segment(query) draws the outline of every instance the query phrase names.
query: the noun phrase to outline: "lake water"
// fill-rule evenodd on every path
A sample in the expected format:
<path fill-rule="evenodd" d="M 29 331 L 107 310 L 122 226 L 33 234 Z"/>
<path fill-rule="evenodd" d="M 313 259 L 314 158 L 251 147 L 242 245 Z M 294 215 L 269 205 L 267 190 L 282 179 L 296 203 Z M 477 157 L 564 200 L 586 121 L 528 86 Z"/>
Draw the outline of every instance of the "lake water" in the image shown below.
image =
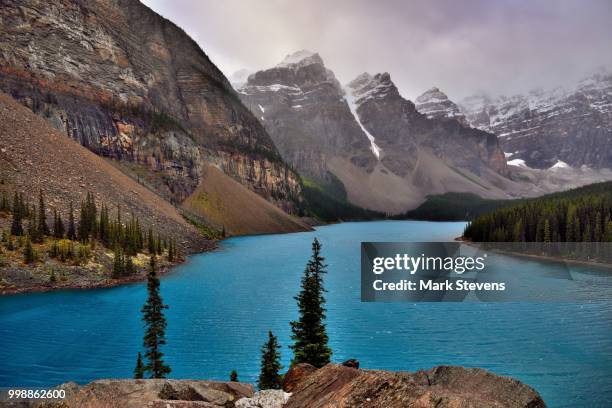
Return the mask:
<path fill-rule="evenodd" d="M 360 241 L 436 241 L 451 240 L 462 233 L 464 224 L 402 221 L 379 222 L 348 223 L 318 228 L 316 232 L 234 238 L 224 241 L 218 251 L 197 255 L 162 279 L 162 296 L 168 305 L 168 344 L 164 350 L 174 378 L 205 378 L 226 380 L 231 370 L 236 369 L 241 380 L 255 382 L 259 367 L 259 350 L 270 328 L 280 339 L 284 366 L 290 361 L 290 321 L 297 316 L 294 300 L 313 237 L 319 237 L 329 268 L 326 277 L 328 318 L 327 323 L 334 362 L 356 357 L 364 368 L 412 370 L 446 364 L 482 367 L 499 374 L 513 376 L 537 389 L 551 407 L 612 407 L 612 274 L 572 266 L 573 281 L 563 281 L 563 290 L 589 291 L 588 301 L 571 303 L 360 303 Z M 134 284 L 116 288 L 82 291 L 67 291 L 0 297 L 0 386 L 49 386 L 70 380 L 83 383 L 99 378 L 131 376 L 142 339 L 141 307 L 146 297 L 145 284 Z M 555 264 L 505 257 L 509 270 L 527 271 L 535 276 L 554 276 Z M 550 290 L 556 290 L 557 279 L 549 279 Z"/>

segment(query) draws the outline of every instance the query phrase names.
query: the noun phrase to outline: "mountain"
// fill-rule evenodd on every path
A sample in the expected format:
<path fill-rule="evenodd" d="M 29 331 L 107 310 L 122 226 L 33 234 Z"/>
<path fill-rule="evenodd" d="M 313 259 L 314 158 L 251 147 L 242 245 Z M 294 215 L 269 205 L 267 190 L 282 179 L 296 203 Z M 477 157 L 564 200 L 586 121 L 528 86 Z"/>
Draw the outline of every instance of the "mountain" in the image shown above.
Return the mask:
<path fill-rule="evenodd" d="M 373 137 L 380 151 L 379 171 L 400 181 L 405 194 L 418 198 L 420 204 L 426 195 L 450 192 L 471 192 L 487 198 L 505 198 L 515 195 L 532 194 L 526 187 L 509 179 L 505 158 L 495 135 L 465 126 L 459 121 L 447 118 L 435 117 L 429 118 L 419 112 L 411 101 L 403 98 L 387 72 L 374 75 L 362 74 L 347 85 L 347 91 L 355 102 L 355 111 L 360 122 Z"/>
<path fill-rule="evenodd" d="M 302 175 L 323 181 L 330 181 L 329 170 L 329 162 L 338 157 L 367 172 L 372 170 L 376 163 L 376 159 L 369 149 L 370 144 L 351 112 L 343 94 L 342 88 L 332 72 L 324 66 L 323 60 L 318 54 L 303 50 L 288 56 L 276 66 L 266 70 L 259 71 L 249 76 L 247 84 L 238 90 L 240 96 L 243 101 L 259 119 L 269 133 L 284 159 L 289 163 Z"/>
<path fill-rule="evenodd" d="M 459 103 L 471 126 L 497 134 L 501 145 L 513 163 L 537 169 L 568 166 L 575 168 L 583 166 L 596 169 L 612 168 L 612 73 L 601 71 L 580 82 L 577 86 L 567 89 L 558 88 L 550 91 L 536 90 L 524 95 L 516 95 L 511 97 L 501 96 L 494 99 L 481 93 L 468 98 Z"/>
<path fill-rule="evenodd" d="M 274 67 L 251 74 L 246 84 L 237 89 L 243 102 L 259 119 L 271 136 L 283 158 L 305 177 L 330 186 L 338 179 L 349 201 L 361 207 L 383 212 L 398 213 L 417 206 L 424 201 L 426 195 L 452 191 L 471 192 L 490 198 L 505 198 L 516 195 L 533 194 L 528 188 L 507 178 L 508 171 L 503 153 L 494 135 L 465 126 L 463 122 L 439 116 L 428 118 L 417 111 L 413 103 L 402 98 L 388 74 L 369 75 L 364 73 L 343 88 L 318 54 L 303 50 L 289 55 Z M 429 100 L 433 101 L 436 95 L 432 91 Z M 454 119 L 460 119 L 461 115 L 453 115 Z"/>
<path fill-rule="evenodd" d="M 441 91 L 437 87 L 433 87 L 415 99 L 415 105 L 418 111 L 431 119 L 448 118 L 452 118 L 458 120 L 461 124 L 468 125 L 464 115 L 458 106 L 453 102 Z"/>
<path fill-rule="evenodd" d="M 229 82 L 193 40 L 181 29 L 135 0 L 60 0 L 52 3 L 35 0 L 5 0 L 0 11 L 0 88 L 50 121 L 55 127 L 95 153 L 116 160 L 123 171 L 144 183 L 172 202 L 181 204 L 199 189 L 207 166 L 212 165 L 244 186 L 289 212 L 295 212 L 300 200 L 300 183 L 298 175 L 284 163 L 265 129 L 241 102 Z"/>

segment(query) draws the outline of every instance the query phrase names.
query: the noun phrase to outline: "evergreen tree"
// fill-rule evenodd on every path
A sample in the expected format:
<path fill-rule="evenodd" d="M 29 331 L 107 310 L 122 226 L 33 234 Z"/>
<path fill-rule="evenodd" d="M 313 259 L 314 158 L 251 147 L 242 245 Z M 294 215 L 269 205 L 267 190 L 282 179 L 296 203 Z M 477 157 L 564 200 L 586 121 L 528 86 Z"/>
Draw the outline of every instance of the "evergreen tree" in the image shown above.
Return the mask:
<path fill-rule="evenodd" d="M 136 270 L 132 260 L 132 258 L 129 254 L 125 258 L 124 274 L 127 276 L 131 276 L 135 274 Z"/>
<path fill-rule="evenodd" d="M 11 209 L 10 208 L 7 192 L 3 190 L 2 194 L 2 198 L 0 202 L 0 212 L 9 213 Z"/>
<path fill-rule="evenodd" d="M 24 257 L 24 261 L 26 264 L 30 264 L 34 262 L 35 260 L 35 255 L 31 240 L 29 236 L 27 236 L 26 239 L 26 243 L 25 245 L 23 257 Z"/>
<path fill-rule="evenodd" d="M 49 228 L 47 224 L 46 215 L 46 211 L 43 194 L 42 189 L 39 192 L 39 204 L 38 227 L 38 232 L 41 237 L 49 235 Z"/>
<path fill-rule="evenodd" d="M 612 217 L 607 220 L 604 230 L 604 236 L 603 241 L 606 242 L 612 242 Z"/>
<path fill-rule="evenodd" d="M 13 218 L 11 226 L 11 234 L 17 236 L 23 236 L 23 228 L 22 223 L 23 213 L 20 198 L 16 191 L 14 195 L 13 212 Z"/>
<path fill-rule="evenodd" d="M 279 371 L 282 367 L 280 363 L 280 354 L 279 350 L 280 346 L 276 338 L 270 330 L 268 333 L 268 341 L 262 346 L 261 353 L 262 353 L 261 360 L 261 368 L 258 380 L 258 386 L 260 390 L 269 389 L 281 389 L 281 376 L 279 375 Z"/>
<path fill-rule="evenodd" d="M 175 259 L 175 252 L 173 240 L 170 240 L 168 244 L 168 255 L 167 257 L 169 262 L 173 262 Z"/>
<path fill-rule="evenodd" d="M 148 250 L 149 254 L 154 254 L 157 252 L 152 228 L 149 228 L 148 233 Z"/>
<path fill-rule="evenodd" d="M 143 379 L 144 377 L 144 367 L 142 359 L 142 356 L 140 352 L 138 352 L 136 366 L 134 370 L 134 378 L 137 379 Z"/>
<path fill-rule="evenodd" d="M 326 315 L 324 306 L 325 300 L 323 296 L 324 289 L 323 284 L 323 276 L 325 272 L 324 258 L 320 255 L 321 245 L 315 237 L 312 246 L 312 257 L 307 263 L 301 283 L 301 292 L 294 298 L 298 301 L 299 320 L 291 322 L 292 336 L 294 343 L 291 347 L 295 353 L 291 364 L 308 363 L 316 367 L 321 367 L 329 363 L 332 352 L 328 345 L 328 339 L 324 322 Z"/>
<path fill-rule="evenodd" d="M 543 241 L 546 243 L 550 243 L 551 241 L 551 230 L 550 223 L 548 219 L 546 219 L 544 223 Z"/>
<path fill-rule="evenodd" d="M 67 233 L 67 238 L 71 240 L 76 240 L 76 229 L 74 216 L 74 212 L 72 202 L 70 203 L 69 212 L 69 223 Z"/>
<path fill-rule="evenodd" d="M 54 216 L 53 233 L 54 237 L 60 239 L 64 237 L 65 231 L 64 225 L 60 214 L 56 211 L 58 210 L 54 210 Z"/>
<path fill-rule="evenodd" d="M 37 212 L 34 207 L 32 212 L 31 210 L 31 215 L 30 219 L 28 223 L 28 227 L 27 234 L 33 242 L 40 243 L 43 241 L 43 235 L 41 232 L 40 226 L 37 220 L 36 216 Z"/>
<path fill-rule="evenodd" d="M 233 382 L 238 382 L 238 374 L 236 370 L 235 369 L 231 371 L 230 376 L 230 381 Z"/>
<path fill-rule="evenodd" d="M 125 275 L 125 263 L 123 255 L 121 248 L 117 245 L 115 249 L 113 263 L 112 277 L 117 279 Z"/>
<path fill-rule="evenodd" d="M 150 267 L 147 286 L 148 293 L 148 297 L 146 302 L 142 309 L 143 317 L 145 324 L 145 333 L 143 343 L 146 350 L 145 356 L 148 362 L 144 370 L 151 373 L 151 378 L 164 378 L 171 370 L 170 366 L 165 365 L 162 359 L 163 355 L 159 347 L 166 344 L 165 335 L 166 325 L 167 325 L 163 310 L 167 308 L 163 303 L 160 293 L 160 283 L 156 273 L 156 263 L 155 256 L 151 256 Z"/>
<path fill-rule="evenodd" d="M 602 221 L 601 212 L 598 211 L 596 214 L 595 221 L 594 235 L 593 239 L 595 242 L 599 242 L 603 240 L 603 236 Z"/>

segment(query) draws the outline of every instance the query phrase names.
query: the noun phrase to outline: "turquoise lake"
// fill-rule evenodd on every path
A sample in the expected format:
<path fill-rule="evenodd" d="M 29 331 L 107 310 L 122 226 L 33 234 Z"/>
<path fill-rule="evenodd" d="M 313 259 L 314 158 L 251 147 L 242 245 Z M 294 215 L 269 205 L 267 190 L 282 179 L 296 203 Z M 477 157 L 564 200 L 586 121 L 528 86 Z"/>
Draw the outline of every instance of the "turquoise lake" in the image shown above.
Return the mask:
<path fill-rule="evenodd" d="M 237 369 L 240 380 L 255 382 L 259 367 L 259 351 L 269 329 L 279 336 L 285 368 L 290 360 L 290 321 L 297 317 L 294 295 L 298 292 L 301 274 L 310 253 L 310 244 L 315 236 L 322 242 L 328 268 L 326 277 L 328 318 L 327 325 L 335 362 L 355 357 L 366 368 L 412 371 L 443 364 L 482 367 L 502 375 L 510 375 L 536 388 L 550 407 L 612 407 L 612 272 L 579 266 L 571 266 L 571 280 L 553 279 L 556 264 L 503 256 L 509 274 L 518 271 L 546 284 L 547 290 L 578 291 L 585 301 L 558 303 L 360 303 L 360 241 L 449 241 L 462 233 L 465 223 L 438 223 L 407 221 L 349 223 L 320 227 L 315 232 L 232 238 L 221 243 L 219 250 L 194 256 L 190 260 L 162 278 L 161 288 L 164 301 L 169 305 L 166 360 L 172 368 L 171 377 L 227 380 L 232 369 Z M 140 311 L 146 295 L 144 282 L 110 289 L 53 292 L 0 297 L 0 386 L 49 386 L 68 381 L 83 383 L 100 378 L 131 377 L 143 334 Z"/>

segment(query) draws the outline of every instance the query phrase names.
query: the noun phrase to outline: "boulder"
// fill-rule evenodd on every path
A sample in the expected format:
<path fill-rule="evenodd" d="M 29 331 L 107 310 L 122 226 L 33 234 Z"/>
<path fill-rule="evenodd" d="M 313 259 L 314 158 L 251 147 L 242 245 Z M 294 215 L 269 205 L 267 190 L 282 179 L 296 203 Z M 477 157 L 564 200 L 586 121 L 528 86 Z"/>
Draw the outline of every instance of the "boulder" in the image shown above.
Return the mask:
<path fill-rule="evenodd" d="M 347 367 L 356 368 L 358 369 L 359 367 L 359 361 L 355 359 L 350 359 L 343 362 L 342 365 Z"/>
<path fill-rule="evenodd" d="M 292 394 L 279 390 L 270 389 L 257 392 L 252 398 L 243 398 L 237 401 L 235 405 L 236 408 L 282 408 Z"/>
<path fill-rule="evenodd" d="M 284 408 L 320 408 L 333 406 L 369 408 L 383 407 L 388 408 L 412 407 L 425 408 L 433 407 L 442 408 L 544 408 L 545 404 L 537 392 L 528 386 L 512 378 L 498 376 L 482 369 L 443 366 L 415 373 L 366 370 L 361 370 L 341 365 L 329 364 L 297 382 L 294 386 L 292 394 Z"/>
<path fill-rule="evenodd" d="M 292 392 L 299 382 L 303 380 L 317 370 L 316 367 L 306 363 L 299 363 L 291 367 L 283 377 L 282 385 L 282 389 L 287 392 Z"/>

